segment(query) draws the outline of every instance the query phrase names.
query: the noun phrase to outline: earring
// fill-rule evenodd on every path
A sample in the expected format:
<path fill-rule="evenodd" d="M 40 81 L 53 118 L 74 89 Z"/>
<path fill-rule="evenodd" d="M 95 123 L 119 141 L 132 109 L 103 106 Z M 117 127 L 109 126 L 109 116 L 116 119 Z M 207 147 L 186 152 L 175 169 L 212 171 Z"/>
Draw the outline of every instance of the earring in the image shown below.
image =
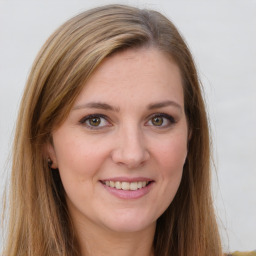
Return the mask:
<path fill-rule="evenodd" d="M 53 161 L 49 158 L 47 159 L 48 163 L 48 166 L 50 169 L 53 163 Z"/>

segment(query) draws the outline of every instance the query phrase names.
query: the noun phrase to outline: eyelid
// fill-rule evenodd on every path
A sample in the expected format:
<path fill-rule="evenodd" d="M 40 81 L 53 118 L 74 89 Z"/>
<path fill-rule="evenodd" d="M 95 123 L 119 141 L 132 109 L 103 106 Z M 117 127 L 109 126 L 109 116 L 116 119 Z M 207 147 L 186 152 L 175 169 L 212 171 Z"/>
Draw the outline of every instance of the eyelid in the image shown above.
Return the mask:
<path fill-rule="evenodd" d="M 107 127 L 112 126 L 111 122 L 108 116 L 107 116 L 103 114 L 96 113 L 94 114 L 90 114 L 85 116 L 81 119 L 78 122 L 87 128 L 94 130 L 96 130 L 103 129 Z M 177 122 L 175 118 L 171 115 L 166 113 L 155 113 L 148 116 L 146 124 L 146 126 L 152 126 L 160 129 L 169 127 L 173 125 Z M 99 118 L 103 119 L 108 123 L 107 125 L 97 126 L 88 125 L 86 122 L 88 120 L 93 118 Z M 156 117 L 160 117 L 165 119 L 168 121 L 168 125 L 158 126 L 148 123 L 153 121 L 151 120 Z"/>
<path fill-rule="evenodd" d="M 102 129 L 106 127 L 111 126 L 111 122 L 110 122 L 108 117 L 106 115 L 100 114 L 94 113 L 96 114 L 90 114 L 85 116 L 81 119 L 80 119 L 79 123 L 85 126 L 90 129 L 95 130 Z M 97 126 L 91 126 L 87 124 L 86 123 L 87 119 L 88 120 L 94 118 L 100 118 L 105 120 L 108 124 L 109 125 Z"/>
<path fill-rule="evenodd" d="M 175 118 L 171 115 L 164 113 L 155 113 L 151 115 L 148 118 L 148 119 L 147 123 L 151 121 L 152 119 L 152 118 L 156 117 L 160 117 L 164 118 L 168 120 L 169 124 L 164 126 L 154 126 L 152 123 L 151 125 L 157 128 L 165 128 L 175 124 L 177 122 Z"/>
<path fill-rule="evenodd" d="M 85 116 L 81 119 L 80 120 L 80 121 L 78 122 L 83 123 L 89 119 L 92 118 L 102 118 L 107 119 L 107 117 L 106 116 L 102 114 L 96 114 L 98 113 L 94 114 L 90 114 Z"/>

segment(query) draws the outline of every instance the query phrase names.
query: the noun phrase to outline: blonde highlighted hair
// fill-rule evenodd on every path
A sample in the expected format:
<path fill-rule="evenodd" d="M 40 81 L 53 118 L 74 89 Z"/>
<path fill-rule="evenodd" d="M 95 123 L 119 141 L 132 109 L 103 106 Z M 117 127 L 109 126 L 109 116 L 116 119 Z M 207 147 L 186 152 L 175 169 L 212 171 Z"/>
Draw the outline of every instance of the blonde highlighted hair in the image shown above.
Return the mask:
<path fill-rule="evenodd" d="M 66 204 L 64 190 L 57 170 L 51 170 L 48 165 L 45 144 L 51 140 L 51 132 L 65 120 L 73 104 L 89 77 L 107 56 L 128 48 L 153 47 L 164 53 L 175 61 L 179 67 L 182 75 L 184 92 L 185 112 L 187 117 L 190 133 L 190 139 L 188 147 L 188 154 L 181 183 L 174 200 L 157 222 L 154 244 L 155 255 L 164 256 L 170 255 L 187 256 L 218 256 L 222 255 L 219 235 L 211 197 L 210 182 L 210 153 L 208 123 L 198 78 L 191 54 L 184 41 L 175 27 L 168 19 L 158 12 L 150 10 L 144 10 L 122 5 L 109 5 L 89 10 L 71 19 L 61 26 L 46 42 L 36 58 L 26 85 L 19 112 L 13 148 L 13 157 L 8 218 L 9 222 L 8 234 L 5 246 L 4 255 L 13 256 L 72 256 L 79 255 L 80 251 Z"/>

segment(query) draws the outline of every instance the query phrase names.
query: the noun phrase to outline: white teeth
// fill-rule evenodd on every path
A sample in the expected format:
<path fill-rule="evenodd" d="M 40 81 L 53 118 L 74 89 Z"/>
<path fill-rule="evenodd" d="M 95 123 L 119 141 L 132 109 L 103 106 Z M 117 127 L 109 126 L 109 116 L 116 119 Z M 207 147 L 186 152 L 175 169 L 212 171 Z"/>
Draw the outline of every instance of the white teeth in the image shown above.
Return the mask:
<path fill-rule="evenodd" d="M 115 187 L 115 182 L 111 181 L 110 182 L 110 187 L 113 187 L 111 188 Z M 106 185 L 108 186 L 107 183 Z"/>
<path fill-rule="evenodd" d="M 137 185 L 138 190 L 139 189 L 142 188 L 142 182 L 138 182 Z"/>
<path fill-rule="evenodd" d="M 121 189 L 122 187 L 122 183 L 118 181 L 116 182 L 115 183 L 115 188 L 117 189 Z"/>
<path fill-rule="evenodd" d="M 121 186 L 122 190 L 129 190 L 130 188 L 130 186 L 128 182 L 122 182 Z"/>
<path fill-rule="evenodd" d="M 142 188 L 146 186 L 149 182 L 144 181 L 134 182 L 125 182 L 115 181 L 117 182 L 111 181 L 105 181 L 103 182 L 106 186 L 114 188 L 121 190 L 119 189 L 126 190 L 137 190 Z"/>
<path fill-rule="evenodd" d="M 139 182 L 132 182 L 132 183 L 131 182 L 129 187 L 130 187 L 130 190 L 137 190 L 138 189 L 138 184 Z M 140 183 L 141 183 L 141 182 Z"/>

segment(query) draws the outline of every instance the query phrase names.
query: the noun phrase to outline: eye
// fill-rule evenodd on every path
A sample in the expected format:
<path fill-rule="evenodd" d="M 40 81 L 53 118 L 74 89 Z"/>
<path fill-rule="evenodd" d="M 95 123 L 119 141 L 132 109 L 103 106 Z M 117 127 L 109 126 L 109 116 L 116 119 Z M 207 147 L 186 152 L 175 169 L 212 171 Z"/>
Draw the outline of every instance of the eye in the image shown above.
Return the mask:
<path fill-rule="evenodd" d="M 170 126 L 176 122 L 174 118 L 171 116 L 167 114 L 161 113 L 160 114 L 156 114 L 150 117 L 152 118 L 148 121 L 147 125 L 153 126 L 161 128 L 165 128 Z"/>
<path fill-rule="evenodd" d="M 158 117 L 153 117 L 151 120 L 152 124 L 155 126 L 161 126 L 164 122 L 164 118 L 162 117 L 160 117 L 156 116 Z"/>
<path fill-rule="evenodd" d="M 98 129 L 106 127 L 111 125 L 107 120 L 106 116 L 99 114 L 92 114 L 94 115 L 90 115 L 86 116 L 80 120 L 80 123 L 91 129 Z"/>

